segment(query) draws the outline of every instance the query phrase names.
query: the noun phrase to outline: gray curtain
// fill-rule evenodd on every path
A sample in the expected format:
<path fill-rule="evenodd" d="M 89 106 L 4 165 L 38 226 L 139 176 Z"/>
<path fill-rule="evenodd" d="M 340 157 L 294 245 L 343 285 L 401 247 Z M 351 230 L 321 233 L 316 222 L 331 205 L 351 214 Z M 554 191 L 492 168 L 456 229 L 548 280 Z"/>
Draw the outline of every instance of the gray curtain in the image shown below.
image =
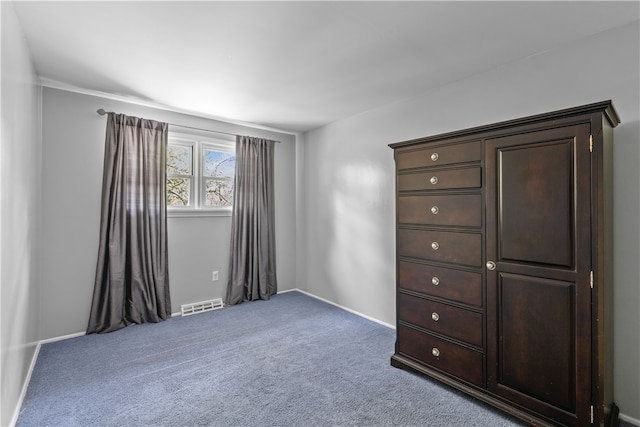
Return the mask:
<path fill-rule="evenodd" d="M 87 333 L 101 333 L 113 331 L 129 325 L 147 322 L 158 322 L 171 316 L 171 308 L 169 288 L 165 183 L 168 124 L 109 112 L 107 122 L 102 191 L 102 205 L 99 248 L 92 304 Z"/>
<path fill-rule="evenodd" d="M 237 136 L 236 141 L 236 165 L 230 251 L 229 275 L 225 300 L 227 306 L 257 299 L 267 300 L 277 292 L 275 244 L 274 205 L 274 141 L 243 136 Z"/>

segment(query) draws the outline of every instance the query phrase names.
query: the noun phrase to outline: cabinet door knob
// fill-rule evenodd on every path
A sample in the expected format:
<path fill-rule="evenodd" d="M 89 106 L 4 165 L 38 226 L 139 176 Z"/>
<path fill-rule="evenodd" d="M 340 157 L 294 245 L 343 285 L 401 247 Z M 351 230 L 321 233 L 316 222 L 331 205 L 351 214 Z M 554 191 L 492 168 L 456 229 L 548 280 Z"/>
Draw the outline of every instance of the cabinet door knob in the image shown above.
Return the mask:
<path fill-rule="evenodd" d="M 440 282 L 439 278 L 435 276 L 431 279 L 432 284 L 436 286 L 438 286 Z"/>
<path fill-rule="evenodd" d="M 433 162 L 437 161 L 439 157 L 438 153 L 432 153 L 430 157 Z"/>
<path fill-rule="evenodd" d="M 438 183 L 438 177 L 436 176 L 432 176 L 430 179 L 430 183 L 434 185 Z"/>
<path fill-rule="evenodd" d="M 434 214 L 434 215 L 439 213 L 439 209 L 438 206 L 433 206 L 431 209 L 431 213 Z"/>
<path fill-rule="evenodd" d="M 437 322 L 439 319 L 439 314 L 437 312 L 433 312 L 431 316 L 432 320 Z"/>
<path fill-rule="evenodd" d="M 492 261 L 488 261 L 486 264 L 487 269 L 491 271 L 495 270 L 496 268 L 496 264 Z"/>
<path fill-rule="evenodd" d="M 438 250 L 439 248 L 439 243 L 437 242 L 433 242 L 432 241 L 431 246 L 433 250 Z"/>
<path fill-rule="evenodd" d="M 440 355 L 440 350 L 438 348 L 434 347 L 433 349 L 432 347 L 432 355 L 436 357 L 439 357 Z"/>

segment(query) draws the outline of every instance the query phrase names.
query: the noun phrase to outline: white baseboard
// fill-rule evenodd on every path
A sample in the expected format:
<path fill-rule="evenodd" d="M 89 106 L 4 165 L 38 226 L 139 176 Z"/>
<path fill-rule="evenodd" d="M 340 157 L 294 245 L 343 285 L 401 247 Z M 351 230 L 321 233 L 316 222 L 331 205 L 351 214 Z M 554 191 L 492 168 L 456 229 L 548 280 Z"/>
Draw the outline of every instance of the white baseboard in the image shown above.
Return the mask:
<path fill-rule="evenodd" d="M 636 426 L 640 427 L 640 420 L 638 419 L 633 418 L 624 414 L 620 413 L 619 415 L 619 419 L 626 422 L 633 424 Z"/>
<path fill-rule="evenodd" d="M 41 346 L 41 342 L 38 342 L 33 356 L 31 361 L 29 367 L 26 377 L 24 381 L 18 401 L 11 420 L 10 426 L 15 426 L 17 422 L 22 406 L 32 375 L 33 371 L 35 367 Z"/>
<path fill-rule="evenodd" d="M 290 290 L 282 291 L 282 293 L 293 291 L 296 291 L 329 304 L 333 305 L 346 311 L 364 318 L 384 326 L 396 330 L 395 326 L 392 325 L 375 318 L 366 315 L 346 307 L 340 305 L 336 303 L 326 299 L 320 297 L 308 292 L 298 289 L 292 289 Z"/>
<path fill-rule="evenodd" d="M 28 387 L 38 358 L 41 347 L 44 344 L 50 343 L 63 340 L 86 335 L 85 331 L 79 333 L 71 334 L 63 336 L 46 339 L 38 342 L 33 356 L 25 379 L 23 385 L 10 425 L 14 427 L 17 422 Z"/>
<path fill-rule="evenodd" d="M 62 336 L 45 339 L 40 341 L 39 344 L 45 344 L 60 341 L 77 337 L 86 335 L 86 332 L 77 332 L 79 333 L 75 333 Z"/>

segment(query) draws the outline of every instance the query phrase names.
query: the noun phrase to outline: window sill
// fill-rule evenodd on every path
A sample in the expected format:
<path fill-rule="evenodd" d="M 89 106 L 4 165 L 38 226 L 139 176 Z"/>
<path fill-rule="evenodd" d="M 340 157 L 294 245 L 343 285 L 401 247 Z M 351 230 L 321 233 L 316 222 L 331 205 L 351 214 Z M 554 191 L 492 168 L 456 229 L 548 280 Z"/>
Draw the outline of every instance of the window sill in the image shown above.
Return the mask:
<path fill-rule="evenodd" d="M 200 217 L 231 217 L 232 213 L 232 209 L 210 209 L 188 210 L 167 210 L 167 218 L 177 218 Z"/>

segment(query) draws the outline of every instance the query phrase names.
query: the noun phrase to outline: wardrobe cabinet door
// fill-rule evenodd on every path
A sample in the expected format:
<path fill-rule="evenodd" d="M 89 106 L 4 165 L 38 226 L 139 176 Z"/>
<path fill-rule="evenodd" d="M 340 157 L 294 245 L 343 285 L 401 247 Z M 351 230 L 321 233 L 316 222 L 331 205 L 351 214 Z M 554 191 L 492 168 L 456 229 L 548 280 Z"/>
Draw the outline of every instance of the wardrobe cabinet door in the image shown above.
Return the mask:
<path fill-rule="evenodd" d="M 490 391 L 563 424 L 572 426 L 589 424 L 591 399 L 591 307 L 590 282 L 591 260 L 590 187 L 591 173 L 589 143 L 590 125 L 583 124 L 487 140 L 485 146 L 486 176 L 487 338 L 487 386 Z"/>

